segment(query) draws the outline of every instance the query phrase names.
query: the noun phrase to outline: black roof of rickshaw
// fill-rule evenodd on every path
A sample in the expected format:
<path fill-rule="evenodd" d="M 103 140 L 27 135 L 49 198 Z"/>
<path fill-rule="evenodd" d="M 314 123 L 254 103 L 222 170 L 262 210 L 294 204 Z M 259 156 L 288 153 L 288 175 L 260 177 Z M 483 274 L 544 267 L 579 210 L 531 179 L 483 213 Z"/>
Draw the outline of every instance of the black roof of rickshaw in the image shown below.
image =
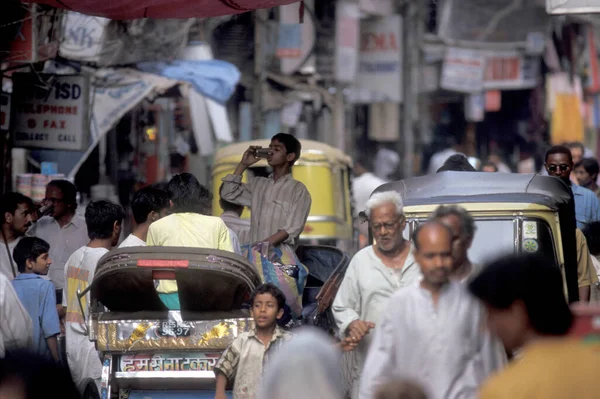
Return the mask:
<path fill-rule="evenodd" d="M 568 203 L 573 197 L 567 185 L 557 178 L 535 174 L 472 172 L 458 172 L 448 171 L 386 183 L 378 187 L 374 192 L 395 191 L 401 195 L 406 206 L 428 204 L 443 204 L 473 202 L 517 202 L 541 204 L 554 209 L 560 208 Z"/>

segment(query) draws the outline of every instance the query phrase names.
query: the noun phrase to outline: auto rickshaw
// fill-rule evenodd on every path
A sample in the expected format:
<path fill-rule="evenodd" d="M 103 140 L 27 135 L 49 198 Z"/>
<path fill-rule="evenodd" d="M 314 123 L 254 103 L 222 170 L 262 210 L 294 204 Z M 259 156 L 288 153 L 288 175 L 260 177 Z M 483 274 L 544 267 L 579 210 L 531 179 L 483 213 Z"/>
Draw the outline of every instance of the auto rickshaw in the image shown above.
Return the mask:
<path fill-rule="evenodd" d="M 89 295 L 89 314 L 82 308 L 86 320 L 89 339 L 94 342 L 101 358 L 103 367 L 100 393 L 92 380 L 87 382 L 84 398 L 154 399 L 161 398 L 213 398 L 215 386 L 214 367 L 222 352 L 239 334 L 250 329 L 254 323 L 248 311 L 247 301 L 261 280 L 256 268 L 245 258 L 233 253 L 218 250 L 168 247 L 136 247 L 113 250 L 100 259 L 91 285 L 85 291 L 77 293 L 81 299 Z M 330 306 L 350 259 L 335 247 L 307 246 L 298 248 L 299 259 L 310 269 L 303 298 L 304 312 L 303 322 L 331 331 L 335 325 L 331 315 Z M 181 311 L 168 310 L 155 291 L 155 280 L 177 280 Z"/>
<path fill-rule="evenodd" d="M 566 297 L 571 302 L 578 301 L 576 231 L 573 195 L 568 186 L 557 178 L 532 174 L 486 173 L 479 172 L 443 172 L 435 174 L 387 183 L 379 187 L 375 192 L 396 191 L 403 197 L 407 225 L 404 235 L 411 238 L 418 224 L 428 219 L 439 205 L 458 205 L 466 209 L 474 217 L 477 229 L 469 254 L 470 260 L 476 264 L 484 264 L 494 257 L 509 253 L 539 252 L 554 258 L 562 273 Z"/>
<path fill-rule="evenodd" d="M 354 231 L 350 175 L 351 177 L 352 160 L 341 151 L 323 143 L 309 140 L 301 140 L 302 148 L 301 157 L 297 160 L 292 169 L 292 176 L 303 183 L 311 194 L 312 200 L 311 209 L 303 232 L 300 237 L 300 243 L 305 244 L 334 246 L 350 254 L 354 252 L 357 245 L 357 236 Z M 218 150 L 216 154 L 212 173 L 213 189 L 213 216 L 221 216 L 222 210 L 219 205 L 219 189 L 222 183 L 222 178 L 229 174 L 233 173 L 243 154 L 251 146 L 269 147 L 270 140 L 257 140 L 247 142 L 233 144 Z M 262 159 L 250 167 L 243 177 L 244 183 L 254 176 L 262 176 L 266 177 L 271 173 L 266 159 Z M 250 209 L 245 209 L 241 217 L 245 219 L 250 219 Z"/>

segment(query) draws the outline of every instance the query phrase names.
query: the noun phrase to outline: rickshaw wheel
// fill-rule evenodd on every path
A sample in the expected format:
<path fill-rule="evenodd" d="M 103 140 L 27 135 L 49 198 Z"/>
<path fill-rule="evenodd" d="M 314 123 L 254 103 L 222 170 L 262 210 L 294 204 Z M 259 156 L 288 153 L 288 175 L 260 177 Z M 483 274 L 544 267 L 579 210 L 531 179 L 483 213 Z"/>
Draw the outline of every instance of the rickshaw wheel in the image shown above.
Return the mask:
<path fill-rule="evenodd" d="M 82 399 L 100 399 L 100 394 L 97 387 L 96 383 L 92 380 L 90 380 L 86 385 L 82 397 Z"/>

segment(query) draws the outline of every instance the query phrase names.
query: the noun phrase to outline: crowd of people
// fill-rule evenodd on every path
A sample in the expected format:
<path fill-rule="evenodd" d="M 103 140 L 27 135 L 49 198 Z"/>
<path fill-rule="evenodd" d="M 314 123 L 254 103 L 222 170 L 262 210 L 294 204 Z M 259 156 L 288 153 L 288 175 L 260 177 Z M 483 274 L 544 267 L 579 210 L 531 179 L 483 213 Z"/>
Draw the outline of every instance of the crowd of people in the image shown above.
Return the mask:
<path fill-rule="evenodd" d="M 242 174 L 259 159 L 256 146 L 248 148 L 234 172 L 223 179 L 219 192 L 222 217 L 211 216 L 212 193 L 188 172 L 174 176 L 166 186 L 149 186 L 134 193 L 131 208 L 136 227 L 121 242 L 126 211 L 119 205 L 103 200 L 88 203 L 83 217 L 77 215 L 76 186 L 64 180 L 49 182 L 43 204 L 52 206 L 51 214 L 39 217 L 37 207 L 27 196 L 9 192 L 0 199 L 3 218 L 0 261 L 0 398 L 6 388 L 31 398 L 30 378 L 14 359 L 34 355 L 48 369 L 65 379 L 58 364 L 61 360 L 60 336 L 65 336 L 69 383 L 65 385 L 65 397 L 77 397 L 92 379 L 100 389 L 102 366 L 97 350 L 87 335 L 85 315 L 89 313 L 89 297 L 81 301 L 78 294 L 90 286 L 99 260 L 114 247 L 158 246 L 212 248 L 252 258 L 252 252 L 266 245 L 278 257 L 295 266 L 296 292 L 281 291 L 281 280 L 266 281 L 255 290 L 249 302 L 253 328 L 238 335 L 215 364 L 216 388 L 215 399 L 225 399 L 230 385 L 234 399 L 325 398 L 395 399 L 522 398 L 594 398 L 596 393 L 589 387 L 600 360 L 581 343 L 565 338 L 574 320 L 564 295 L 562 276 L 553 261 L 537 255 L 507 256 L 486 265 L 474 264 L 467 253 L 478 231 L 473 217 L 460 206 L 439 206 L 426 222 L 420 223 L 409 240 L 403 236 L 407 223 L 402 197 L 394 190 L 361 197 L 357 207 L 365 212 L 374 244 L 363 243 L 363 248 L 353 256 L 333 302 L 332 311 L 339 333 L 335 338 L 308 326 L 290 330 L 285 318 L 296 318 L 301 310 L 302 276 L 308 272 L 294 254 L 311 206 L 311 197 L 304 185 L 291 176 L 291 169 L 301 152 L 300 142 L 291 135 L 279 134 L 272 138 L 267 160 L 274 172 L 268 177 L 257 177 L 244 184 Z M 593 190 L 599 167 L 577 157 L 577 147 L 554 146 L 545 155 L 545 171 L 566 183 L 574 193 L 577 246 L 579 301 L 593 301 L 600 271 L 600 202 Z M 169 310 L 181 310 L 176 281 L 160 280 L 156 288 L 161 301 Z M 465 156 L 451 153 L 436 171 L 476 171 Z M 371 192 L 377 183 L 363 159 L 356 164 L 357 176 Z M 245 206 L 253 209 L 250 223 L 240 218 Z M 481 170 L 498 173 L 499 166 L 485 163 Z M 350 365 L 350 384 L 344 383 L 343 368 Z"/>

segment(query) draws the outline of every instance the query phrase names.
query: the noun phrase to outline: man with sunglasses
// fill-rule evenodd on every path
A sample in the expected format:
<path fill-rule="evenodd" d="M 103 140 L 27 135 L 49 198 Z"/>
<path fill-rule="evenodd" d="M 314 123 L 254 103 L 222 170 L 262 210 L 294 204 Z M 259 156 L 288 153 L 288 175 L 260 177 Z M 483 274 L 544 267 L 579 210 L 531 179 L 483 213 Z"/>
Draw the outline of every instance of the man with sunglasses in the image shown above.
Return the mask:
<path fill-rule="evenodd" d="M 588 223 L 600 220 L 600 202 L 596 196 L 592 191 L 571 182 L 570 177 L 574 164 L 570 149 L 564 146 L 554 146 L 546 152 L 545 161 L 545 167 L 549 175 L 559 178 L 572 189 L 575 205 L 575 215 L 578 229 L 583 230 Z"/>
<path fill-rule="evenodd" d="M 377 328 L 383 305 L 389 297 L 397 291 L 416 283 L 421 277 L 421 272 L 415 260 L 410 242 L 404 239 L 403 232 L 406 226 L 406 220 L 403 210 L 403 203 L 400 195 L 393 191 L 372 194 L 365 206 L 371 231 L 376 243 L 361 250 L 354 256 L 349 265 L 332 306 L 333 313 L 341 334 L 349 339 L 351 348 L 356 349 L 356 353 L 352 376 L 353 380 L 352 397 L 356 398 L 358 394 L 360 375 L 373 334 L 370 330 Z"/>
<path fill-rule="evenodd" d="M 86 223 L 83 217 L 76 215 L 77 203 L 77 189 L 75 185 L 67 180 L 54 180 L 47 184 L 43 205 L 52 205 L 52 211 L 49 215 L 41 218 L 29 230 L 28 235 L 38 237 L 48 242 L 51 248 L 49 255 L 53 262 L 49 269 L 48 276 L 53 283 L 57 291 L 57 303 L 61 303 L 63 289 L 65 285 L 64 268 L 67 261 L 74 252 L 87 244 L 89 240 Z"/>

